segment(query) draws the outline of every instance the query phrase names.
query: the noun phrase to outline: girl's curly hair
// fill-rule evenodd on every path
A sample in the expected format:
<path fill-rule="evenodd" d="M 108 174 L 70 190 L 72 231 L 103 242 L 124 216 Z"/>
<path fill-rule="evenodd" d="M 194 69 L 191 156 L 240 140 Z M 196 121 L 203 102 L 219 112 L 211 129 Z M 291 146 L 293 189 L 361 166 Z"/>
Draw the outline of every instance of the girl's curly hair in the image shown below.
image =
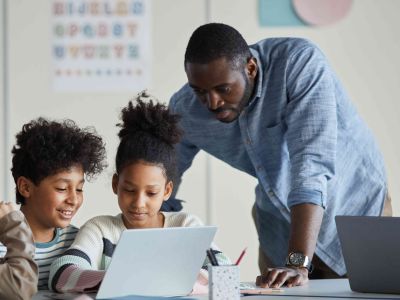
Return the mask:
<path fill-rule="evenodd" d="M 107 166 L 106 157 L 105 145 L 102 139 L 96 132 L 94 128 L 90 127 L 81 129 L 76 125 L 74 121 L 68 119 L 60 122 L 52 121 L 43 118 L 39 118 L 29 122 L 23 126 L 21 131 L 16 136 L 16 143 L 12 150 L 12 167 L 11 169 L 15 184 L 20 176 L 24 176 L 37 185 L 45 178 L 61 171 L 66 170 L 75 165 L 80 165 L 84 173 L 89 179 L 100 173 Z M 16 197 L 17 203 L 24 204 L 25 200 L 16 188 Z"/>
<path fill-rule="evenodd" d="M 135 104 L 130 101 L 126 107 L 122 109 L 121 114 L 122 123 L 116 125 L 121 128 L 118 135 L 120 139 L 120 143 L 117 151 L 116 160 L 116 169 L 117 173 L 121 172 L 122 168 L 130 164 L 141 160 L 162 167 L 167 180 L 174 180 L 176 172 L 176 155 L 174 145 L 179 142 L 183 133 L 178 125 L 180 118 L 179 116 L 170 112 L 166 105 L 159 103 L 157 99 L 150 95 L 145 91 L 141 91 L 134 100 Z"/>

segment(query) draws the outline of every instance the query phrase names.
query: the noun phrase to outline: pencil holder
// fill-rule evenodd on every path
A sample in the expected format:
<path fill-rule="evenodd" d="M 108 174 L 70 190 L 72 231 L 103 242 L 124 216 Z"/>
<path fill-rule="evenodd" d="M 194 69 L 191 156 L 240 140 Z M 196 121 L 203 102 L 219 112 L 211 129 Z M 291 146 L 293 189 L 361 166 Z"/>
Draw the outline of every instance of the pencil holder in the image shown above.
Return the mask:
<path fill-rule="evenodd" d="M 240 276 L 239 267 L 236 265 L 214 266 L 209 265 L 209 300 L 233 300 L 240 299 Z"/>

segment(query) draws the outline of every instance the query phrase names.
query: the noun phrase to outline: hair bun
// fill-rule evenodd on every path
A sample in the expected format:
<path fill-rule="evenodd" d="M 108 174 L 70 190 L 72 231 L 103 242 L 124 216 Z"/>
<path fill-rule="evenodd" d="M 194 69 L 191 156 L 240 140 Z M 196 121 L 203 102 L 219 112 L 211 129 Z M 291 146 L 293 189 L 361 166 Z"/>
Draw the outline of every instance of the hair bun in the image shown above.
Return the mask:
<path fill-rule="evenodd" d="M 147 90 L 142 90 L 133 100 L 129 101 L 128 106 L 122 109 L 121 116 L 122 123 L 117 124 L 121 129 L 118 135 L 121 139 L 128 137 L 132 137 L 133 138 L 139 135 L 147 134 L 159 139 L 162 141 L 171 145 L 178 143 L 182 135 L 182 131 L 178 125 L 180 118 L 181 117 L 175 114 L 171 114 L 168 108 L 165 104 L 161 104 L 155 97 L 149 94 Z"/>
<path fill-rule="evenodd" d="M 150 100 L 155 101 L 153 102 L 158 102 L 158 99 L 150 94 L 147 89 L 145 89 L 138 93 L 131 101 L 136 101 L 140 100 L 141 101 L 146 102 Z"/>

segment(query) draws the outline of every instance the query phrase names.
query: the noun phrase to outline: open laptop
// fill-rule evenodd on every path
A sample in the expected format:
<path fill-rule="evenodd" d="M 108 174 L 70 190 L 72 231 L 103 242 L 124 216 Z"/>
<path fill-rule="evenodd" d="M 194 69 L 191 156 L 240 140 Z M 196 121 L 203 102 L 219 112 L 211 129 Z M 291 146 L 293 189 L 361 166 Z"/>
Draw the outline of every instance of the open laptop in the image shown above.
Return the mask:
<path fill-rule="evenodd" d="M 215 235 L 217 228 L 213 226 L 206 226 L 202 227 L 183 227 L 148 229 L 124 230 L 113 254 L 110 265 L 100 286 L 96 299 L 106 299 L 132 295 L 151 296 L 175 296 L 186 295 L 190 293 L 206 256 L 206 251 L 210 246 Z"/>
<path fill-rule="evenodd" d="M 336 216 L 336 223 L 350 285 L 351 289 L 358 292 L 379 293 L 400 293 L 400 218 L 396 217 L 349 216 Z"/>

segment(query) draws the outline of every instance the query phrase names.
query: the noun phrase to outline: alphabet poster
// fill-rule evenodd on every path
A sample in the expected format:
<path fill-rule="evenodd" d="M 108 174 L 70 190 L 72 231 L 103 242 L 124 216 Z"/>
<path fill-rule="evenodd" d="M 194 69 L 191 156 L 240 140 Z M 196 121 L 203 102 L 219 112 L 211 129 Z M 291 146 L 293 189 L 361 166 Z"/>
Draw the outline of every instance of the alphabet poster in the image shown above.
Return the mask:
<path fill-rule="evenodd" d="M 52 22 L 51 31 L 51 49 L 53 61 L 52 68 L 53 87 L 55 91 L 117 92 L 138 91 L 149 87 L 151 76 L 151 41 L 150 18 L 150 0 L 52 0 L 51 11 Z"/>

